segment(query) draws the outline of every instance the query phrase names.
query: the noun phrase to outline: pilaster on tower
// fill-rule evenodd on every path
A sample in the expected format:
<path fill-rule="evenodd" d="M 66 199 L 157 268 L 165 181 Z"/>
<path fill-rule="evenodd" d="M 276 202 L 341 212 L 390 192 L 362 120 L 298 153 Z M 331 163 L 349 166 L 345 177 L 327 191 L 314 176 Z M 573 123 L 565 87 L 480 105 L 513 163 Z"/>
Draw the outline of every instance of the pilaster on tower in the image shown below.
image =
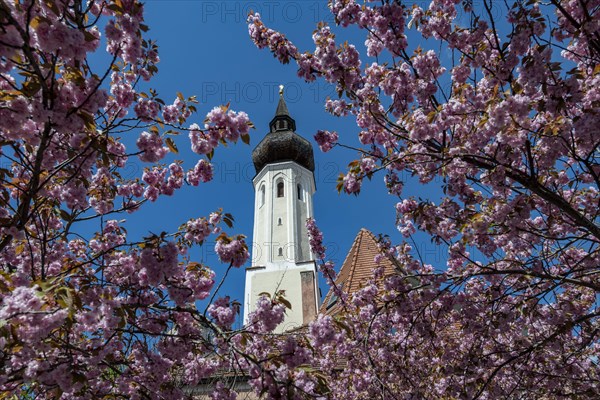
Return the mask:
<path fill-rule="evenodd" d="M 313 201 L 312 197 L 316 190 L 314 176 L 314 158 L 311 144 L 295 132 L 296 122 L 290 115 L 281 90 L 275 115 L 269 124 L 269 131 L 253 151 L 252 158 L 257 173 L 253 180 L 255 193 L 254 230 L 252 253 L 252 266 L 247 268 L 244 301 L 244 320 L 247 324 L 249 313 L 254 310 L 259 294 L 266 292 L 272 295 L 277 291 L 284 290 L 286 299 L 292 304 L 292 309 L 287 311 L 285 320 L 276 330 L 280 332 L 306 324 L 316 317 L 319 301 L 316 266 L 310 249 L 305 223 L 307 218 L 313 217 Z"/>

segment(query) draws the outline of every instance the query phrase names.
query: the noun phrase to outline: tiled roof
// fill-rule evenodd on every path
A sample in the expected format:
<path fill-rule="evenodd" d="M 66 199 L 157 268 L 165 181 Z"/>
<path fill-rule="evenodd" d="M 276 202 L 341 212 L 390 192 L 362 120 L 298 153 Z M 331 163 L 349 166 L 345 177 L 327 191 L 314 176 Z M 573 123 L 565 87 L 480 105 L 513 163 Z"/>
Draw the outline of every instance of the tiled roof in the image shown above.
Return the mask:
<path fill-rule="evenodd" d="M 358 233 L 344 261 L 335 281 L 336 285 L 351 296 L 363 287 L 372 276 L 373 269 L 377 266 L 374 260 L 376 256 L 380 253 L 377 241 L 373 234 L 368 230 L 363 228 Z M 320 309 L 320 313 L 329 315 L 336 314 L 340 309 L 336 298 L 331 289 L 325 297 Z M 379 265 L 384 267 L 384 276 L 388 276 L 394 273 L 395 269 L 391 260 L 387 257 L 383 257 Z"/>

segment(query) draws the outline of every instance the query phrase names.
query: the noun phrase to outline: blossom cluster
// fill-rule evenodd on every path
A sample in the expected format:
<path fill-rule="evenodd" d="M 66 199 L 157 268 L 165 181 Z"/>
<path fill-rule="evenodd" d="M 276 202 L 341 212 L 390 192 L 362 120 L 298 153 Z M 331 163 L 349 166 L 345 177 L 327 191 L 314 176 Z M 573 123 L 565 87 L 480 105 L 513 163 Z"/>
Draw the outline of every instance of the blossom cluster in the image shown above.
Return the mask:
<path fill-rule="evenodd" d="M 124 212 L 133 212 L 164 196 L 171 196 L 187 183 L 194 186 L 212 180 L 212 164 L 204 156 L 189 167 L 176 158 L 187 120 L 197 111 L 195 98 L 178 95 L 172 104 L 167 104 L 146 83 L 156 74 L 159 60 L 157 44 L 145 37 L 144 6 L 138 0 L 50 1 L 3 2 L 0 6 L 0 147 L 1 169 L 0 242 L 0 395 L 18 398 L 184 398 L 179 376 L 183 364 L 190 385 L 224 364 L 207 358 L 208 351 L 223 342 L 225 318 L 208 318 L 208 310 L 200 310 L 199 301 L 214 295 L 216 272 L 193 259 L 192 247 L 221 232 L 220 223 L 230 224 L 230 217 L 220 211 L 203 218 L 194 218 L 174 232 L 151 233 L 145 237 L 128 236 Z M 245 112 L 208 110 L 206 130 L 220 143 L 246 140 L 251 124 Z M 221 256 L 237 267 L 248 258 L 243 237 L 236 237 L 222 247 Z M 128 160 L 142 165 L 139 170 L 126 169 Z M 228 392 L 216 387 L 215 396 Z M 108 58 L 93 53 L 107 51 Z M 108 62 L 98 65 L 99 58 Z"/>
<path fill-rule="evenodd" d="M 215 251 L 219 257 L 220 260 L 225 263 L 229 263 L 234 267 L 240 267 L 248 260 L 249 256 L 248 248 L 243 235 L 239 235 L 232 238 L 225 235 L 220 235 L 215 245 Z"/>
<path fill-rule="evenodd" d="M 333 295 L 346 298 L 337 316 L 321 316 L 310 325 L 308 337 L 313 354 L 314 379 L 322 375 L 329 398 L 497 398 L 502 397 L 561 398 L 598 396 L 597 369 L 590 364 L 599 356 L 596 332 L 600 323 L 596 301 L 600 235 L 598 155 L 598 118 L 600 43 L 594 34 L 599 24 L 598 2 L 517 2 L 505 4 L 437 0 L 411 5 L 400 2 L 333 0 L 328 3 L 336 28 L 320 22 L 312 36 L 315 49 L 301 53 L 288 38 L 268 28 L 256 13 L 248 18 L 250 36 L 259 48 L 268 48 L 281 62 L 296 61 L 299 76 L 309 82 L 321 79 L 336 86 L 338 98 L 325 101 L 325 109 L 334 116 L 352 118 L 357 128 L 360 159 L 351 162 L 338 181 L 338 190 L 358 195 L 364 180 L 380 174 L 390 195 L 396 197 L 396 224 L 403 237 L 417 242 L 428 235 L 438 255 L 434 266 L 419 246 L 382 240 L 372 277 L 350 296 L 340 290 L 330 262 L 326 262 L 321 233 L 312 220 L 307 223 L 311 245 Z M 356 147 L 351 140 L 343 144 L 333 132 L 321 130 L 314 137 L 323 152 L 335 146 Z M 335 38 L 347 26 L 364 33 L 365 54 L 359 54 L 361 48 Z M 422 184 L 434 188 L 403 199 L 404 188 Z M 384 278 L 384 265 L 396 271 Z"/>
<path fill-rule="evenodd" d="M 319 130 L 314 137 L 320 148 L 324 152 L 330 151 L 335 144 L 338 140 L 338 133 L 334 132 Z"/>

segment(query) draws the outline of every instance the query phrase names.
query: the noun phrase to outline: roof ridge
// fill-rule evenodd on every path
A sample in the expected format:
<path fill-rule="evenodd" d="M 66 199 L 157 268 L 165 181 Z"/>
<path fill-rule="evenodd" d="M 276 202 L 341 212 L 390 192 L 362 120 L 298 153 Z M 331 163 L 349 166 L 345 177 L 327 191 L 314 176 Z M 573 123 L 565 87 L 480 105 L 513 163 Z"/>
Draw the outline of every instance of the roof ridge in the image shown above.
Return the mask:
<path fill-rule="evenodd" d="M 347 279 L 348 283 L 346 286 L 348 291 L 352 286 L 352 282 L 355 275 L 358 253 L 359 255 L 362 242 L 362 239 L 364 232 L 362 228 L 361 229 L 355 240 L 356 246 L 356 250 L 353 255 L 353 258 L 350 265 L 350 270 L 348 274 L 348 278 Z M 354 242 L 351 248 L 351 250 L 354 246 Z"/>
<path fill-rule="evenodd" d="M 352 251 L 355 247 L 357 242 L 359 241 L 360 232 L 359 230 L 359 234 L 357 234 L 353 241 L 353 242 L 348 251 L 344 260 L 341 264 L 339 273 L 337 274 L 336 281 L 342 271 L 343 266 L 348 262 L 351 255 L 354 256 L 352 253 Z"/>
<path fill-rule="evenodd" d="M 364 230 L 370 237 L 370 238 L 374 243 L 377 247 L 379 255 L 380 253 L 386 259 L 393 265 L 394 265 L 394 260 L 392 256 L 383 251 L 382 252 L 379 246 L 379 241 L 375 234 L 373 233 L 369 230 L 365 228 L 362 228 L 361 231 Z"/>
<path fill-rule="evenodd" d="M 345 283 L 352 275 L 348 271 L 343 268 L 349 263 L 351 264 L 353 260 L 358 252 L 358 244 L 361 235 L 359 230 L 359 233 L 355 237 L 344 259 L 339 268 L 339 270 L 334 280 L 334 284 L 339 287 L 340 284 L 343 284 L 346 288 L 346 289 L 350 287 L 349 284 Z M 331 286 L 327 291 L 322 304 L 320 308 L 320 312 L 328 313 L 332 310 L 329 310 L 328 305 L 331 301 L 332 296 L 334 295 Z"/>

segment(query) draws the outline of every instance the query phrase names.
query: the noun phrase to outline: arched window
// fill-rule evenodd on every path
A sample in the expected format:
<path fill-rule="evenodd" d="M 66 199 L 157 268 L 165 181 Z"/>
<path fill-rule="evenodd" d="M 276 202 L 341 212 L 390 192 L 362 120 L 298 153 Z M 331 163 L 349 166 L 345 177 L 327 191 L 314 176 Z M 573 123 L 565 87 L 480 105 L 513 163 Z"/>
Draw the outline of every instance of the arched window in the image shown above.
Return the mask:
<path fill-rule="evenodd" d="M 277 183 L 277 197 L 284 197 L 284 183 L 281 181 Z"/>
<path fill-rule="evenodd" d="M 280 218 L 278 218 L 278 225 L 281 226 L 282 224 L 282 219 Z"/>
<path fill-rule="evenodd" d="M 261 207 L 265 204 L 265 187 L 263 184 L 260 189 L 260 203 L 259 203 Z"/>
<path fill-rule="evenodd" d="M 302 188 L 300 184 L 298 184 L 297 187 L 297 196 L 298 200 L 302 200 L 303 199 L 302 194 Z"/>
<path fill-rule="evenodd" d="M 283 256 L 283 249 L 280 247 L 278 250 L 278 256 Z"/>

